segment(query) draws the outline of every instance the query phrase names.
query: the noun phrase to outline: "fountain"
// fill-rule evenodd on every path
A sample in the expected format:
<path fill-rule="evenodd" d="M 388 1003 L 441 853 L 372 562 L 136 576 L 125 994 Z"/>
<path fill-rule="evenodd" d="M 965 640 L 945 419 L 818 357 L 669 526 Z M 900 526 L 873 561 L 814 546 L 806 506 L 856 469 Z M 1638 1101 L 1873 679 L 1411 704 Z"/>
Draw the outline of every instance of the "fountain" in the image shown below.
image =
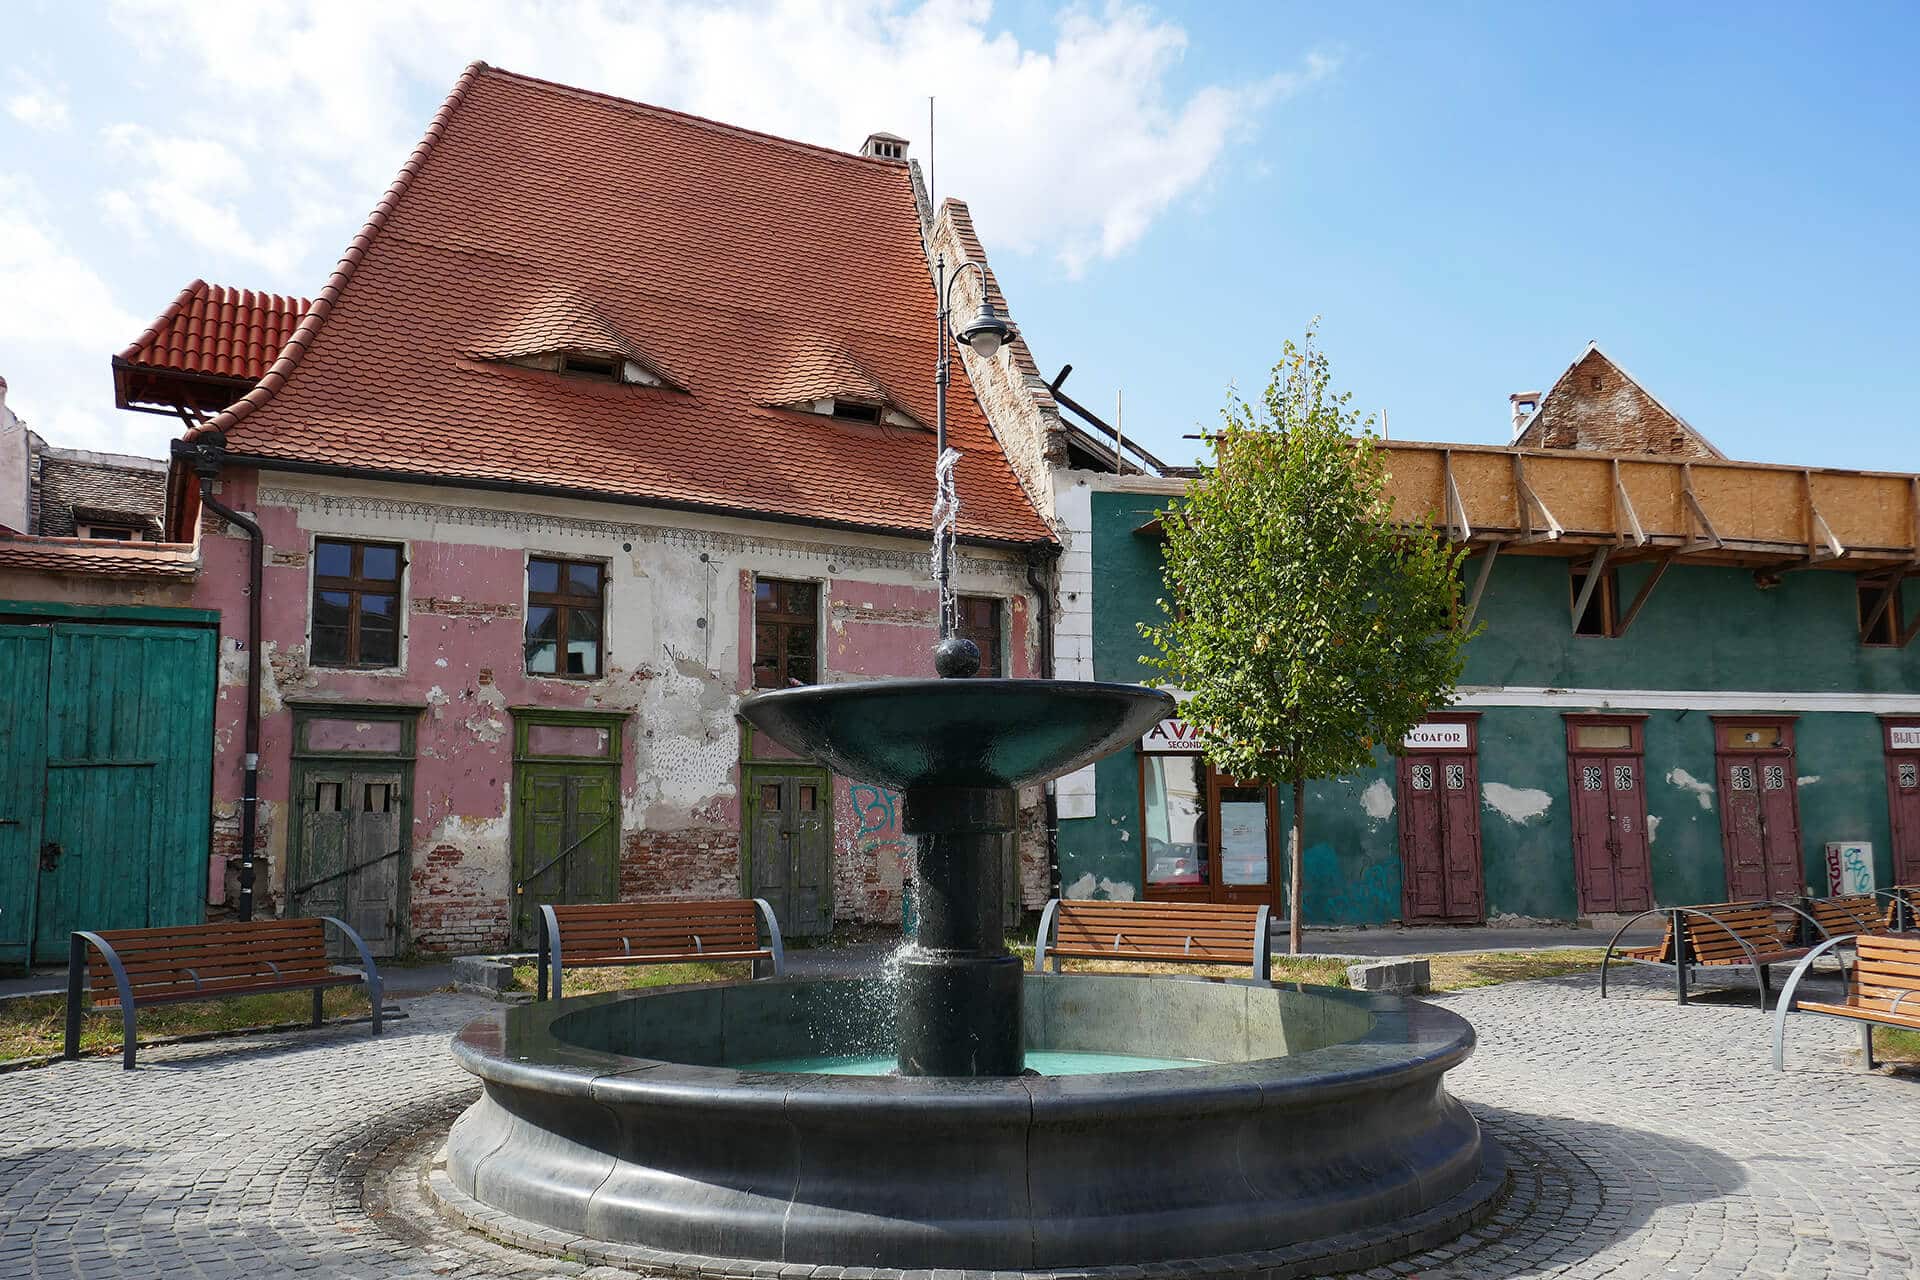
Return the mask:
<path fill-rule="evenodd" d="M 770 736 L 848 777 L 901 791 L 904 827 L 917 841 L 918 936 L 892 977 L 764 980 L 583 996 L 506 1009 L 466 1026 L 454 1052 L 484 1091 L 453 1126 L 431 1186 L 447 1208 L 482 1230 L 577 1257 L 680 1275 L 794 1275 L 822 1266 L 861 1280 L 940 1269 L 1140 1276 L 1143 1265 L 1178 1274 L 1281 1276 L 1370 1266 L 1450 1239 L 1487 1213 L 1505 1181 L 1501 1157 L 1442 1081 L 1473 1049 L 1473 1030 L 1453 1013 L 1391 996 L 1259 981 L 1024 972 L 1005 945 L 999 854 L 1014 825 L 1017 791 L 1111 754 L 1174 709 L 1168 695 L 1129 684 L 974 678 L 980 656 L 950 628 L 951 456 L 940 444 L 944 524 L 936 518 L 935 572 L 943 610 L 935 679 L 851 683 L 766 692 L 743 700 L 740 715 Z"/>

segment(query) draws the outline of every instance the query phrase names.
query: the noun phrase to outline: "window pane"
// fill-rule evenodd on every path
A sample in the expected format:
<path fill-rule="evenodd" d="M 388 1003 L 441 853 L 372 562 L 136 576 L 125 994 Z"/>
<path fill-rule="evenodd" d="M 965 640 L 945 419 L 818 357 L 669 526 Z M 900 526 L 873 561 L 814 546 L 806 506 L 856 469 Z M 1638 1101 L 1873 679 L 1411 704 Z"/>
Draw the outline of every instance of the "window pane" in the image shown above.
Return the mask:
<path fill-rule="evenodd" d="M 599 674 L 600 620 L 597 611 L 569 608 L 566 612 L 567 650 L 567 674 L 592 676 Z"/>
<path fill-rule="evenodd" d="M 363 665 L 398 666 L 397 596 L 366 594 L 360 596 L 359 664 Z"/>
<path fill-rule="evenodd" d="M 315 572 L 317 576 L 336 577 L 346 577 L 351 575 L 351 543 L 321 540 L 315 543 Z"/>
<path fill-rule="evenodd" d="M 399 574 L 399 553 L 397 548 L 389 546 L 365 545 L 362 549 L 361 577 L 378 581 L 397 581 Z"/>
<path fill-rule="evenodd" d="M 785 649 L 790 659 L 796 657 L 810 658 L 814 652 L 814 628 L 790 624 L 785 630 Z"/>
<path fill-rule="evenodd" d="M 1626 725 L 1580 725 L 1575 728 L 1576 745 L 1584 749 L 1630 749 L 1632 740 L 1631 727 Z"/>
<path fill-rule="evenodd" d="M 526 670 L 530 673 L 554 673 L 556 669 L 557 645 L 557 610 L 550 606 L 530 606 L 527 615 L 526 646 Z"/>
<path fill-rule="evenodd" d="M 816 584 L 809 582 L 792 582 L 786 584 L 788 591 L 788 611 L 796 613 L 811 613 L 815 607 L 816 595 Z"/>
<path fill-rule="evenodd" d="M 559 566 L 557 562 L 549 560 L 531 559 L 528 564 L 528 589 L 530 593 L 547 594 L 558 592 L 559 587 Z"/>
<path fill-rule="evenodd" d="M 1201 885 L 1209 882 L 1203 761 L 1197 757 L 1177 756 L 1144 756 L 1144 788 L 1143 801 L 1148 883 L 1158 885 Z"/>
<path fill-rule="evenodd" d="M 804 657 L 789 656 L 786 663 L 787 686 L 809 685 L 815 683 L 816 678 L 814 658 L 810 653 Z"/>
<path fill-rule="evenodd" d="M 313 606 L 311 662 L 317 665 L 346 665 L 351 661 L 348 646 L 349 593 L 322 591 L 315 594 Z"/>
<path fill-rule="evenodd" d="M 569 564 L 568 569 L 569 590 L 573 594 L 597 598 L 600 592 L 602 568 L 595 564 Z"/>
<path fill-rule="evenodd" d="M 1260 788 L 1234 788 L 1221 791 L 1220 812 L 1221 869 L 1224 882 L 1229 885 L 1265 885 L 1268 881 L 1268 810 L 1265 797 Z"/>
<path fill-rule="evenodd" d="M 774 600 L 774 584 L 770 581 L 762 579 L 757 581 L 755 585 L 755 599 L 757 608 L 768 605 Z"/>

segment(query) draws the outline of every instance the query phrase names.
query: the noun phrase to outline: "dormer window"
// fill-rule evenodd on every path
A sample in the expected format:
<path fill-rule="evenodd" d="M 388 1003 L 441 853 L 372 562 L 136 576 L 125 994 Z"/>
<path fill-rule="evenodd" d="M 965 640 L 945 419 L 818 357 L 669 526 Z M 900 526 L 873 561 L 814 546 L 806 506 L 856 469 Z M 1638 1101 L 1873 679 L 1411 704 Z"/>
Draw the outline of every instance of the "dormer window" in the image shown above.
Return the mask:
<path fill-rule="evenodd" d="M 883 411 L 880 405 L 836 399 L 832 401 L 831 416 L 848 420 L 877 424 L 881 421 Z"/>
<path fill-rule="evenodd" d="M 507 357 L 506 362 L 522 367 L 641 386 L 662 386 L 663 381 L 639 363 L 620 354 L 578 350 L 569 350 Z"/>
<path fill-rule="evenodd" d="M 561 372 L 615 379 L 620 376 L 619 362 L 610 357 L 578 353 L 569 353 L 562 356 Z"/>

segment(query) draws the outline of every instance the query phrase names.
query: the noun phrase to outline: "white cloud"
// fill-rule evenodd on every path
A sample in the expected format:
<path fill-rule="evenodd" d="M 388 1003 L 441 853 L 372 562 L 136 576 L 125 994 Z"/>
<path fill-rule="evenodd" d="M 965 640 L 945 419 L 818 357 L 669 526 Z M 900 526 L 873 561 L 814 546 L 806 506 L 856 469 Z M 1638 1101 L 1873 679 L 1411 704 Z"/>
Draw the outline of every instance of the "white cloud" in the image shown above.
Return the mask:
<path fill-rule="evenodd" d="M 52 220 L 35 186 L 18 176 L 0 175 L 0 300 L 0 340 L 10 345 L 94 346 L 95 351 L 118 351 L 139 332 L 143 322 L 118 305 L 107 282 L 51 227 Z"/>
<path fill-rule="evenodd" d="M 69 121 L 69 109 L 63 93 L 57 88 L 35 82 L 16 72 L 14 79 L 17 87 L 5 100 L 6 111 L 11 118 L 31 128 L 52 131 L 64 129 Z"/>
<path fill-rule="evenodd" d="M 533 17 L 509 0 L 393 0 L 376 8 L 298 0 L 233 7 L 122 0 L 117 9 L 153 58 L 182 63 L 196 90 L 188 117 L 170 123 L 247 155 L 262 178 L 293 158 L 326 176 L 305 192 L 363 210 L 371 205 L 422 128 L 421 90 L 442 91 L 469 58 L 832 146 L 850 147 L 876 128 L 907 135 L 926 162 L 926 96 L 939 100 L 937 186 L 970 201 L 990 248 L 1050 255 L 1072 274 L 1128 251 L 1177 200 L 1199 189 L 1218 171 L 1229 148 L 1273 103 L 1334 71 L 1332 58 L 1318 53 L 1249 83 L 1173 87 L 1188 38 L 1181 27 L 1134 3 L 1068 11 L 1056 24 L 1051 48 L 1028 47 L 995 26 L 984 0 L 939 0 L 912 8 L 880 0 L 781 0 L 713 5 L 557 0 Z M 157 217 L 160 201 L 242 259 L 276 271 L 307 242 L 300 232 L 236 231 L 218 202 L 183 200 L 156 177 L 146 203 Z"/>

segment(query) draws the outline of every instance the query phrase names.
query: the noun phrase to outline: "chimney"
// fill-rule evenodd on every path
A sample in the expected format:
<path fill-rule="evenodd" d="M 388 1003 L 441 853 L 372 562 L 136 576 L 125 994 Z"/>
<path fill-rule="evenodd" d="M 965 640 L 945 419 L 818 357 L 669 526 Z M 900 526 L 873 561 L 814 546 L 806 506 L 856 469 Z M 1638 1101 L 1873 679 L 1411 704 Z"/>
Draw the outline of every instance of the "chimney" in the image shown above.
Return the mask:
<path fill-rule="evenodd" d="M 905 160 L 909 143 L 907 139 L 890 133 L 876 132 L 867 136 L 860 148 L 860 154 L 866 157 L 890 160 Z"/>
<path fill-rule="evenodd" d="M 1510 395 L 1510 411 L 1513 436 L 1517 439 L 1528 418 L 1536 411 L 1543 396 L 1541 391 L 1525 391 Z"/>

